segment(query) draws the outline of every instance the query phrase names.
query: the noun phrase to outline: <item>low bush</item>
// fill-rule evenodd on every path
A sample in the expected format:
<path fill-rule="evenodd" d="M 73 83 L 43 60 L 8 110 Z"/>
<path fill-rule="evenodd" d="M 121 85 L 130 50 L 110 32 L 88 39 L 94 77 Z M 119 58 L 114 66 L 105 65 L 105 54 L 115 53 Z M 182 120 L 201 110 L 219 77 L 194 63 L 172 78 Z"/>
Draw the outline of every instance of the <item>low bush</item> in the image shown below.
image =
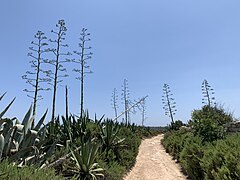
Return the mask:
<path fill-rule="evenodd" d="M 124 166 L 131 168 L 135 163 L 136 157 L 138 153 L 138 148 L 141 142 L 141 138 L 143 138 L 137 133 L 132 132 L 128 127 L 122 127 L 119 133 L 119 137 L 121 138 L 125 138 L 124 143 L 124 144 L 120 150 L 121 157 L 121 161 L 119 163 Z"/>
<path fill-rule="evenodd" d="M 181 120 L 176 120 L 175 122 L 171 122 L 170 128 L 173 130 L 179 130 L 180 128 L 181 127 L 185 125 Z"/>
<path fill-rule="evenodd" d="M 229 134 L 223 139 L 218 140 L 210 142 L 206 142 L 199 136 L 197 136 L 192 133 L 185 130 L 179 130 L 166 133 L 164 139 L 162 143 L 168 152 L 174 157 L 179 160 L 180 163 L 190 178 L 194 180 L 209 179 L 214 179 L 218 180 L 227 179 L 240 179 L 240 133 L 236 134 Z"/>
<path fill-rule="evenodd" d="M 33 180 L 31 179 L 38 180 L 42 180 L 46 179 L 57 180 L 64 179 L 63 177 L 55 175 L 55 171 L 52 169 L 45 169 L 37 170 L 35 166 L 21 167 L 21 168 L 8 163 L 6 160 L 5 160 L 0 163 L 0 179 L 5 180 L 28 180 L 26 179 Z"/>
<path fill-rule="evenodd" d="M 101 160 L 97 162 L 99 163 L 99 165 L 105 170 L 104 173 L 104 177 L 99 179 L 110 180 L 118 180 L 122 178 L 123 174 L 125 174 L 126 170 L 126 167 L 121 165 L 117 162 L 115 161 L 108 163 L 105 162 Z"/>
<path fill-rule="evenodd" d="M 204 172 L 200 164 L 202 158 L 204 153 L 204 149 L 202 143 L 201 138 L 197 136 L 189 136 L 189 137 L 186 141 L 182 150 L 180 154 L 180 162 L 187 173 L 193 180 L 198 180 L 203 178 L 204 176 Z"/>
<path fill-rule="evenodd" d="M 239 163 L 240 155 L 240 134 L 234 134 L 226 137 L 226 139 L 217 141 L 212 144 L 209 144 L 204 147 L 205 149 L 203 158 L 202 158 L 200 163 L 202 168 L 204 172 L 204 178 L 207 179 L 240 179 L 240 161 Z"/>
<path fill-rule="evenodd" d="M 193 136 L 193 134 L 186 129 L 180 129 L 182 130 L 174 131 L 170 131 L 166 133 L 165 132 L 164 139 L 163 138 L 162 143 L 164 146 L 167 152 L 171 154 L 175 159 L 179 160 L 181 151 L 182 151 L 185 145 L 186 141 L 187 138 Z"/>

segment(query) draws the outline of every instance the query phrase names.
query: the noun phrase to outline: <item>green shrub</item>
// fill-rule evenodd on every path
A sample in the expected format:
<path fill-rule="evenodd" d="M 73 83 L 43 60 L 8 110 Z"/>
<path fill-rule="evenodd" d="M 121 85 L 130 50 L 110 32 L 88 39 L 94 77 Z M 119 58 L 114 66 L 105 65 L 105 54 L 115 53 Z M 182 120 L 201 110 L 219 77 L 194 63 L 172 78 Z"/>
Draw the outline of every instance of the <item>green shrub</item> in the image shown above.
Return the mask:
<path fill-rule="evenodd" d="M 162 144 L 163 144 L 167 152 L 171 154 L 175 159 L 179 160 L 181 151 L 183 150 L 184 146 L 185 143 L 187 138 L 193 136 L 192 133 L 185 129 L 181 129 L 177 131 L 170 131 L 164 135 L 164 139 L 162 140 Z"/>
<path fill-rule="evenodd" d="M 186 142 L 182 151 L 180 154 L 180 162 L 185 170 L 186 170 L 187 174 L 194 180 L 197 179 L 195 180 L 203 179 L 204 175 L 204 173 L 200 164 L 200 160 L 203 156 L 204 152 L 204 149 L 202 143 L 201 138 L 197 136 L 191 136 L 187 138 Z"/>
<path fill-rule="evenodd" d="M 204 175 L 204 173 L 202 169 L 200 164 L 200 160 L 203 156 L 204 149 L 203 147 L 201 138 L 198 136 L 194 136 L 194 134 L 190 131 L 186 129 L 181 129 L 177 131 L 170 131 L 164 135 L 164 139 L 162 140 L 162 144 L 163 144 L 167 152 L 173 156 L 173 157 L 179 161 L 191 179 L 203 179 Z"/>
<path fill-rule="evenodd" d="M 180 120 L 176 120 L 175 122 L 171 122 L 171 126 L 170 124 L 171 129 L 178 130 L 181 128 L 179 127 L 186 125 Z"/>
<path fill-rule="evenodd" d="M 96 123 L 92 122 L 88 122 L 90 123 L 87 123 L 86 128 L 87 135 L 88 133 L 91 137 L 92 138 L 97 138 L 99 136 L 101 129 L 100 131 L 100 126 Z"/>
<path fill-rule="evenodd" d="M 166 133 L 163 141 L 162 142 L 167 151 L 172 155 L 179 160 L 182 166 L 185 170 L 191 179 L 196 180 L 207 179 L 205 180 L 212 179 L 220 180 L 225 179 L 240 179 L 240 134 L 235 134 L 229 135 L 224 139 L 206 143 L 205 141 L 203 144 L 201 137 L 195 136 L 190 132 L 184 132 L 184 130 L 179 130 Z"/>
<path fill-rule="evenodd" d="M 240 179 L 240 161 L 239 163 L 240 155 L 240 134 L 233 134 L 235 135 L 230 135 L 226 137 L 226 139 L 217 141 L 212 144 L 208 144 L 205 148 L 204 155 L 202 159 L 201 160 L 201 166 L 205 173 L 205 179 Z"/>
<path fill-rule="evenodd" d="M 150 129 L 143 127 L 138 127 L 138 130 L 137 128 L 136 132 L 140 138 L 152 137 L 150 136 L 152 136 L 152 131 L 151 133 Z"/>
<path fill-rule="evenodd" d="M 5 180 L 13 180 L 11 179 L 18 180 L 27 180 L 25 179 L 33 180 L 31 179 L 38 180 L 49 180 L 47 179 L 55 180 L 59 180 L 64 178 L 60 176 L 56 176 L 54 170 L 50 169 L 45 169 L 37 170 L 36 167 L 32 166 L 26 167 L 22 167 L 20 168 L 11 164 L 9 164 L 5 159 L 4 161 L 0 163 L 0 179 Z"/>
<path fill-rule="evenodd" d="M 210 142 L 218 139 L 222 139 L 225 135 L 225 133 L 223 125 L 229 122 L 233 121 L 232 115 L 229 113 L 225 112 L 225 110 L 221 107 L 213 106 L 215 107 L 209 106 L 203 106 L 201 110 L 194 110 L 192 114 L 192 120 L 190 121 L 190 125 L 191 125 L 194 131 L 194 133 L 202 138 L 203 142 L 208 141 L 206 142 Z"/>
<path fill-rule="evenodd" d="M 137 133 L 133 133 L 130 128 L 126 127 L 124 127 L 120 129 L 119 134 L 119 138 L 125 138 L 124 142 L 124 146 L 120 149 L 121 161 L 118 163 L 129 168 L 131 168 L 135 163 L 136 157 L 138 153 L 138 148 L 141 142 L 141 137 L 139 137 Z"/>
<path fill-rule="evenodd" d="M 126 167 L 119 164 L 118 162 L 114 161 L 111 162 L 107 164 L 106 162 L 102 161 L 98 161 L 99 165 L 105 169 L 104 176 L 104 178 L 100 178 L 100 179 L 109 180 L 117 180 L 121 179 L 123 175 L 126 171 Z"/>

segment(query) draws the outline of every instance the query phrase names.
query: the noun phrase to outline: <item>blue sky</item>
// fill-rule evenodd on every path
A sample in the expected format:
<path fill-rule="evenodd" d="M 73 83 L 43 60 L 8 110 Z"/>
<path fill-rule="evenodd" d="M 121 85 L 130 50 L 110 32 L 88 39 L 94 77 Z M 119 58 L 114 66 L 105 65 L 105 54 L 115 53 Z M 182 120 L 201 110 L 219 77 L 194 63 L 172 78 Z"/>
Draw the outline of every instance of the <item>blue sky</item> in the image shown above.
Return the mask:
<path fill-rule="evenodd" d="M 239 102 L 238 97 L 240 93 L 240 30 L 239 11 L 240 1 L 234 0 L 230 1 L 222 0 L 203 0 L 199 1 L 185 0 L 100 0 L 72 0 L 68 1 L 58 0 L 45 0 L 37 1 L 23 0 L 19 1 L 10 0 L 1 2 L 0 11 L 0 21 L 1 25 L 0 34 L 0 78 L 1 86 L 0 93 L 7 91 L 7 95 L 0 104 L 2 110 L 12 98 L 16 96 L 16 100 L 7 115 L 11 117 L 17 116 L 21 121 L 31 103 L 31 99 L 27 98 L 26 93 L 22 90 L 28 87 L 21 78 L 25 71 L 30 70 L 28 48 L 37 30 L 42 30 L 50 39 L 54 36 L 50 33 L 59 19 L 64 19 L 68 28 L 66 41 L 69 45 L 69 51 L 77 50 L 77 45 L 81 30 L 84 26 L 91 34 L 91 43 L 93 56 L 89 64 L 94 73 L 86 76 L 85 95 L 85 106 L 93 118 L 95 112 L 99 117 L 103 115 L 110 118 L 115 116 L 110 102 L 112 90 L 117 87 L 120 96 L 123 80 L 128 78 L 129 84 L 130 96 L 132 100 L 148 95 L 147 104 L 147 116 L 146 125 L 167 125 L 171 120 L 164 115 L 161 99 L 163 83 L 169 84 L 177 104 L 178 111 L 175 118 L 186 121 L 190 119 L 192 110 L 200 108 L 202 104 L 201 84 L 204 79 L 208 80 L 211 86 L 215 89 L 217 102 L 222 104 L 238 118 L 240 114 Z M 76 114 L 79 110 L 79 82 L 74 79 L 75 75 L 72 71 L 73 65 L 69 65 L 68 70 L 70 77 L 64 81 L 61 85 L 69 85 L 70 111 Z M 52 92 L 43 93 L 44 100 L 40 101 L 37 112 L 40 117 L 46 108 L 51 108 L 51 100 Z M 64 114 L 64 87 L 58 87 L 57 113 Z M 140 114 L 132 115 L 132 122 L 141 123 Z M 119 112 L 123 109 L 121 102 L 119 102 Z"/>

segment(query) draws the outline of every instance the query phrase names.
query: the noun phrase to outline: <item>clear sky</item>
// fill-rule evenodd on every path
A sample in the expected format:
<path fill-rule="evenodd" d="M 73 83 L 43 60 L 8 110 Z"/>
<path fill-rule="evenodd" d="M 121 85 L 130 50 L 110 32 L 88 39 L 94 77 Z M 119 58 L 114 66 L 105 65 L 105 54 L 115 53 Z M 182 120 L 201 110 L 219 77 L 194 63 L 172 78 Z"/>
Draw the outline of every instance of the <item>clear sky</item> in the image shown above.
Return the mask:
<path fill-rule="evenodd" d="M 98 117 L 104 115 L 110 118 L 114 116 L 114 112 L 111 106 L 111 94 L 113 89 L 117 88 L 120 97 L 121 87 L 125 78 L 129 81 L 130 96 L 132 100 L 148 95 L 147 104 L 147 116 L 146 125 L 167 125 L 171 120 L 164 115 L 161 99 L 163 83 L 169 84 L 177 104 L 177 113 L 175 117 L 185 122 L 190 119 L 192 110 L 200 108 L 202 104 L 201 84 L 203 80 L 207 79 L 216 92 L 216 100 L 237 117 L 240 116 L 239 98 L 240 90 L 240 21 L 239 0 L 152 0 L 58 0 L 43 0 L 39 1 L 31 0 L 3 0 L 0 5 L 0 80 L 1 84 L 0 95 L 7 90 L 7 95 L 0 104 L 1 111 L 15 96 L 16 100 L 7 115 L 11 117 L 17 116 L 21 121 L 32 101 L 23 90 L 29 86 L 21 78 L 30 67 L 28 61 L 32 60 L 27 55 L 29 47 L 34 35 L 39 30 L 43 30 L 49 39 L 54 37 L 50 32 L 55 26 L 59 19 L 64 19 L 68 28 L 66 41 L 69 45 L 69 51 L 77 50 L 80 32 L 83 27 L 87 28 L 91 34 L 91 43 L 93 56 L 89 64 L 94 73 L 86 76 L 85 93 L 85 106 L 89 111 L 92 118 L 96 112 Z M 69 85 L 69 94 L 70 112 L 79 113 L 79 82 L 74 79 L 75 75 L 72 71 L 73 65 L 68 66 L 69 77 L 61 85 Z M 48 107 L 51 113 L 52 92 L 43 93 L 44 98 L 39 104 L 37 112 L 39 118 L 42 114 Z M 56 110 L 58 114 L 64 114 L 64 88 L 59 86 Z M 140 114 L 132 115 L 132 122 L 141 123 Z M 119 112 L 124 108 L 119 100 Z"/>

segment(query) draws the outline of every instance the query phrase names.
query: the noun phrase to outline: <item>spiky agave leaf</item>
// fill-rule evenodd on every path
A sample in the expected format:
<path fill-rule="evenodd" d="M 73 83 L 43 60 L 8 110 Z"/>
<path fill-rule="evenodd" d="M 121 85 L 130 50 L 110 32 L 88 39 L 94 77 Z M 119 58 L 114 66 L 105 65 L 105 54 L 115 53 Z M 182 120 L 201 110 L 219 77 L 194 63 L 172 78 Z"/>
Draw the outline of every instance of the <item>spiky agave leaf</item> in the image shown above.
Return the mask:
<path fill-rule="evenodd" d="M 5 142 L 4 137 L 1 133 L 0 138 L 0 160 L 1 160 L 2 155 L 4 147 Z"/>
<path fill-rule="evenodd" d="M 5 137 L 5 142 L 4 149 L 3 151 L 4 155 L 8 155 L 9 154 L 11 149 L 15 149 L 16 147 L 13 146 L 14 135 L 16 131 L 16 127 L 12 127 L 8 132 Z"/>
<path fill-rule="evenodd" d="M 17 98 L 14 98 L 8 105 L 0 114 L 0 120 L 3 116 L 8 110 L 15 100 Z"/>
<path fill-rule="evenodd" d="M 0 102 L 6 94 L 7 92 L 4 93 L 4 94 L 0 96 Z"/>
<path fill-rule="evenodd" d="M 48 108 L 42 117 L 39 121 L 37 125 L 35 126 L 34 130 L 39 131 L 41 126 L 42 126 L 47 114 L 48 110 Z"/>
<path fill-rule="evenodd" d="M 24 125 L 24 133 L 26 134 L 28 129 L 31 127 L 31 121 L 33 121 L 33 117 L 31 117 L 32 111 L 32 104 L 29 109 L 25 115 L 24 119 L 23 117 L 22 125 Z"/>

